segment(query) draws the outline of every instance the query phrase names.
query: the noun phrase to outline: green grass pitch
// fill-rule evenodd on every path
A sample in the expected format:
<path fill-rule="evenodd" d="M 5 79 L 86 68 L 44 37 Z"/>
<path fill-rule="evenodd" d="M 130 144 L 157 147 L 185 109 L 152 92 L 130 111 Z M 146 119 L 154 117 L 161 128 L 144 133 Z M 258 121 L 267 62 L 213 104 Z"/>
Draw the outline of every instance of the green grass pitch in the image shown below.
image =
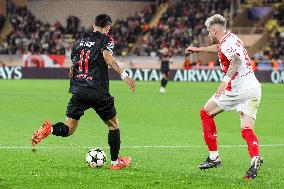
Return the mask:
<path fill-rule="evenodd" d="M 68 80 L 0 80 L 0 185 L 1 189 L 13 189 L 66 188 L 70 189 L 103 188 L 226 188 L 284 188 L 284 126 L 284 118 L 283 114 L 284 106 L 284 85 L 263 84 L 262 99 L 256 123 L 256 132 L 259 137 L 261 148 L 261 154 L 264 158 L 264 163 L 257 178 L 251 181 L 241 180 L 248 168 L 250 161 L 245 143 L 240 135 L 239 116 L 236 112 L 225 112 L 215 118 L 218 129 L 218 136 L 219 150 L 223 163 L 220 168 L 205 171 L 201 171 L 196 167 L 207 157 L 207 151 L 202 134 L 199 116 L 199 110 L 217 89 L 218 83 L 195 83 L 169 82 L 166 94 L 159 94 L 159 82 L 136 82 L 137 90 L 135 94 L 131 94 L 126 84 L 120 81 L 110 81 L 111 94 L 115 97 L 115 102 L 120 121 L 122 144 L 121 155 L 131 155 L 133 161 L 130 167 L 124 170 L 112 171 L 108 169 L 109 161 L 109 150 L 107 146 L 107 128 L 92 109 L 85 112 L 85 116 L 81 118 L 79 126 L 75 134 L 67 138 L 51 136 L 42 142 L 36 153 L 31 152 L 30 140 L 33 133 L 41 124 L 43 120 L 49 119 L 53 122 L 64 121 L 66 108 L 70 96 L 67 92 L 69 85 Z M 108 156 L 107 165 L 100 169 L 90 169 L 85 162 L 85 154 L 94 146 L 103 147 Z"/>

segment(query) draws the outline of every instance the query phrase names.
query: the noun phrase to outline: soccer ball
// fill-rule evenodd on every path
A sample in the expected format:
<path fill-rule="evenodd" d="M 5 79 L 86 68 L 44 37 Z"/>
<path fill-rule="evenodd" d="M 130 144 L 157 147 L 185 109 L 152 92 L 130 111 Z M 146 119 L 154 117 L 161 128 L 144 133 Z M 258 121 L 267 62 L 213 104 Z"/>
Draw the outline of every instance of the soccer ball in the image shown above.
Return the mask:
<path fill-rule="evenodd" d="M 92 168 L 98 168 L 102 167 L 105 163 L 107 159 L 106 156 L 105 152 L 104 151 L 97 148 L 95 148 L 91 150 L 87 153 L 86 158 L 86 163 Z"/>

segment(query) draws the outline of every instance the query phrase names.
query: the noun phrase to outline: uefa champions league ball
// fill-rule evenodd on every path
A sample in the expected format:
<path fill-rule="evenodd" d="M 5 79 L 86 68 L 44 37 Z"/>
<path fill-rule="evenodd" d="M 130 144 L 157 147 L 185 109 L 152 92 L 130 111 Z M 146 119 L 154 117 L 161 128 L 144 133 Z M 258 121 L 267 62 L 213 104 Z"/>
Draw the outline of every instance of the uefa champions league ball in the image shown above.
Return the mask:
<path fill-rule="evenodd" d="M 92 168 L 98 168 L 102 167 L 105 163 L 107 159 L 106 156 L 105 152 L 104 151 L 97 148 L 95 148 L 91 150 L 87 153 L 86 158 L 86 163 Z"/>

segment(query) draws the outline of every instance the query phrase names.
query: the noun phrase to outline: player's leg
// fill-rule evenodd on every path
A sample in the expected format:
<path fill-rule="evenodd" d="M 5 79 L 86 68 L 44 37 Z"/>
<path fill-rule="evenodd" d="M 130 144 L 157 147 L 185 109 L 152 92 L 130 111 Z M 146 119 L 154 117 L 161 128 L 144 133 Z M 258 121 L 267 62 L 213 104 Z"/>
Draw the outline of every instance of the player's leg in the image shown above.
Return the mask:
<path fill-rule="evenodd" d="M 131 158 L 129 157 L 119 157 L 120 145 L 120 134 L 118 117 L 116 116 L 112 118 L 105 122 L 107 125 L 109 129 L 108 139 L 108 143 L 110 147 L 111 159 L 111 169 L 116 170 L 124 168 L 129 166 L 131 162 Z"/>
<path fill-rule="evenodd" d="M 251 163 L 249 168 L 246 173 L 244 177 L 244 179 L 249 180 L 255 178 L 257 175 L 261 165 L 263 162 L 262 158 L 260 158 L 259 153 L 259 145 L 258 138 L 255 133 L 254 130 L 255 119 L 250 116 L 247 115 L 242 112 L 240 113 L 241 123 L 241 132 L 242 136 L 246 142 L 248 146 L 248 151 L 251 158 Z"/>
<path fill-rule="evenodd" d="M 108 136 L 108 143 L 110 147 L 111 163 L 111 169 L 115 170 L 124 168 L 130 165 L 131 159 L 130 157 L 119 157 L 121 139 L 120 141 L 120 133 L 118 115 L 117 117 L 116 110 L 114 105 L 114 101 L 113 96 L 109 98 L 105 99 L 95 103 L 93 107 L 93 108 L 104 122 L 105 122 L 108 127 L 109 131 Z"/>
<path fill-rule="evenodd" d="M 255 178 L 262 163 L 262 160 L 259 155 L 259 143 L 258 138 L 255 133 L 254 131 L 254 127 L 256 118 L 257 110 L 259 106 L 261 97 L 261 88 L 258 88 L 247 91 L 245 95 L 249 97 L 248 99 L 238 106 L 236 107 L 238 112 L 240 112 L 241 128 L 241 134 L 243 138 L 246 142 L 248 146 L 248 151 L 251 158 L 251 162 L 250 167 L 247 172 L 244 178 L 249 180 Z"/>
<path fill-rule="evenodd" d="M 162 77 L 160 91 L 161 93 L 165 93 L 166 91 L 165 87 L 167 82 L 166 77 L 166 72 L 164 71 L 162 71 Z"/>
<path fill-rule="evenodd" d="M 108 143 L 110 147 L 111 161 L 112 164 L 117 164 L 118 157 L 120 149 L 120 134 L 118 118 L 117 116 L 114 117 L 106 121 L 105 122 L 108 127 L 109 131 L 108 136 Z"/>
<path fill-rule="evenodd" d="M 77 128 L 79 120 L 74 119 L 67 117 L 66 116 L 66 120 L 65 124 L 62 122 L 58 122 L 54 124 L 53 124 L 49 121 L 45 121 L 38 131 L 37 129 L 32 138 L 32 145 L 34 146 L 40 142 L 43 139 L 47 137 L 51 134 L 57 136 L 66 137 L 72 135 L 76 128 Z"/>
<path fill-rule="evenodd" d="M 83 115 L 85 110 L 89 108 L 88 106 L 87 106 L 83 103 L 74 95 L 73 95 L 68 104 L 67 109 L 66 115 L 66 119 L 65 123 L 61 122 L 56 122 L 58 123 L 53 124 L 49 121 L 45 121 L 39 129 L 33 134 L 32 138 L 32 142 L 31 142 L 33 146 L 37 145 L 41 140 L 47 137 L 51 134 L 55 135 L 56 136 L 66 137 L 72 135 L 76 129 L 77 128 L 80 117 Z"/>
<path fill-rule="evenodd" d="M 209 152 L 209 157 L 204 161 L 206 162 L 201 163 L 199 167 L 201 169 L 207 169 L 215 167 L 221 165 L 221 161 L 219 157 L 217 146 L 217 131 L 214 119 L 214 116 L 223 111 L 224 110 L 215 103 L 211 98 L 201 110 L 200 112 L 200 116 L 202 124 L 203 134 L 206 145 L 207 144 Z"/>
<path fill-rule="evenodd" d="M 240 113 L 241 127 L 241 134 L 248 146 L 248 150 L 249 154 L 252 159 L 259 156 L 259 150 L 258 139 L 255 133 L 254 132 L 254 128 L 255 120 L 251 117 L 242 112 Z"/>
<path fill-rule="evenodd" d="M 58 136 L 66 137 L 72 135 L 75 131 L 77 128 L 79 121 L 79 120 L 68 117 L 66 117 L 65 124 L 61 122 L 55 123 L 57 124 L 52 125 L 52 134 Z"/>
<path fill-rule="evenodd" d="M 164 85 L 163 87 L 166 88 L 169 78 L 169 71 L 167 70 L 164 75 L 165 75 L 164 80 L 165 78 Z"/>
<path fill-rule="evenodd" d="M 261 94 L 260 89 L 256 90 L 253 90 L 254 95 L 243 104 L 239 109 L 240 109 L 241 129 L 241 133 L 243 138 L 246 142 L 248 146 L 248 151 L 251 159 L 251 163 L 249 168 L 244 178 L 248 180 L 252 179 L 256 177 L 261 165 L 263 161 L 260 157 L 259 154 L 259 145 L 258 138 L 255 133 L 254 131 L 254 127 L 255 123 L 257 110 L 260 102 L 261 97 L 260 94 Z"/>

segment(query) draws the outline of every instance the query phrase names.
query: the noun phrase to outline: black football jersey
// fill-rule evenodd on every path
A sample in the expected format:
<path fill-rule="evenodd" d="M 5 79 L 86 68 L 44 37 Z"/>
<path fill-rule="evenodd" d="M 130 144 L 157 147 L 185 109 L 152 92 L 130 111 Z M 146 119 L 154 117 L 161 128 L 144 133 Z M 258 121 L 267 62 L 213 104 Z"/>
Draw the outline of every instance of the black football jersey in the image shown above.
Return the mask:
<path fill-rule="evenodd" d="M 172 56 L 168 53 L 162 54 L 162 52 L 159 56 L 159 58 L 161 62 L 161 70 L 165 70 L 165 71 L 170 69 L 169 66 L 170 61 L 171 57 Z"/>
<path fill-rule="evenodd" d="M 114 43 L 112 38 L 106 35 L 99 32 L 88 32 L 80 39 L 76 42 L 72 50 L 71 59 L 73 64 L 72 69 L 70 80 L 70 93 L 76 94 L 84 91 L 84 93 L 92 94 L 94 97 L 101 98 L 105 98 L 110 96 L 109 90 L 108 66 L 103 57 L 103 50 L 107 50 L 113 53 L 113 49 Z"/>

